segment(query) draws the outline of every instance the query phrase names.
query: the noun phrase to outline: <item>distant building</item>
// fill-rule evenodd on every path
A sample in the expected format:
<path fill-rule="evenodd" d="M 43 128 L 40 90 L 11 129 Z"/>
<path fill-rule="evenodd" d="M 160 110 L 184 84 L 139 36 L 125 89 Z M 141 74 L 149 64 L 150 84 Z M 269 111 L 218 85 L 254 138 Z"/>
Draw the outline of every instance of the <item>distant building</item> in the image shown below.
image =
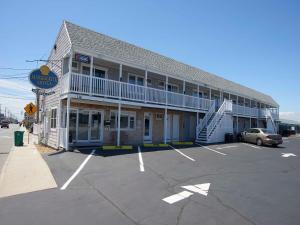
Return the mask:
<path fill-rule="evenodd" d="M 294 133 L 299 134 L 300 132 L 300 122 L 298 121 L 291 120 L 285 119 L 280 119 L 279 128 L 279 133 L 283 135 L 284 135 L 292 133 L 292 134 Z"/>

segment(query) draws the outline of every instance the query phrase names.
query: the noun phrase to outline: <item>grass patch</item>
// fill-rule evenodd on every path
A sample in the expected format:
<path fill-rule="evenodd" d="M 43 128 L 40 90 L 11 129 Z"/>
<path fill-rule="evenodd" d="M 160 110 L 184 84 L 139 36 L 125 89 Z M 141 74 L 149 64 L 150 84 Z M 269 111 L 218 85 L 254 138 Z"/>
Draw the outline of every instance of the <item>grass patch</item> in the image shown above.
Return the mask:
<path fill-rule="evenodd" d="M 131 150 L 134 148 L 130 145 L 124 145 L 122 146 L 102 146 L 102 149 L 105 150 Z"/>
<path fill-rule="evenodd" d="M 176 141 L 171 143 L 174 145 L 193 145 L 193 142 L 182 142 Z"/>

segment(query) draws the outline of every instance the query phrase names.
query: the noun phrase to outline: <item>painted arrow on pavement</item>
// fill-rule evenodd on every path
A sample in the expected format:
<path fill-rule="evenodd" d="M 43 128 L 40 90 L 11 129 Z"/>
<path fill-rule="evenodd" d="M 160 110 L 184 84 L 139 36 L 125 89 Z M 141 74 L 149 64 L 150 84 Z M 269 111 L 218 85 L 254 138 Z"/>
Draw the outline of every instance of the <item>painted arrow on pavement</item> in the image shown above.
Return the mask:
<path fill-rule="evenodd" d="M 200 194 L 206 196 L 208 195 L 208 192 L 210 187 L 210 183 L 204 183 L 202 184 L 190 185 L 186 186 L 182 186 L 182 188 L 189 190 L 187 191 L 183 191 L 177 194 L 172 195 L 168 197 L 161 199 L 164 201 L 170 204 L 172 204 L 187 198 L 191 196 L 195 193 L 199 193 Z M 193 191 L 191 192 L 189 191 Z"/>
<path fill-rule="evenodd" d="M 282 153 L 282 156 L 280 157 L 295 157 L 296 155 L 292 153 Z"/>

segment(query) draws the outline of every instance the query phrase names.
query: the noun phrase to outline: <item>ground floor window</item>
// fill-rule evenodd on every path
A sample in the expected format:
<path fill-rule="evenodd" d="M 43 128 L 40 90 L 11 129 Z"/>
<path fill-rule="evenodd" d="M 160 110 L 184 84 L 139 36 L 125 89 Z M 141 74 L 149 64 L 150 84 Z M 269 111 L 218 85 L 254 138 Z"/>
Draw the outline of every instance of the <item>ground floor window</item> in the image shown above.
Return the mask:
<path fill-rule="evenodd" d="M 135 112 L 129 112 L 123 111 L 121 112 L 120 121 L 120 129 L 123 130 L 134 130 L 135 128 L 136 115 Z M 118 125 L 118 112 L 116 111 L 111 111 L 110 117 L 111 123 L 111 129 L 117 129 Z"/>
<path fill-rule="evenodd" d="M 57 108 L 53 108 L 52 110 L 51 108 L 51 113 L 50 126 L 53 130 L 54 129 L 56 128 L 57 118 Z"/>

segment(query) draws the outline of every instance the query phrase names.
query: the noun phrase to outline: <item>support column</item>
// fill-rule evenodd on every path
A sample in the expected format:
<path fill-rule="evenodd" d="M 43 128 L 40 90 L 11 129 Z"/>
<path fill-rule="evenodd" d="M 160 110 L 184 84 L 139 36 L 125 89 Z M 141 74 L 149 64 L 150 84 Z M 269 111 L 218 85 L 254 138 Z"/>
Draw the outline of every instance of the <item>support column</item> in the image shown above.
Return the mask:
<path fill-rule="evenodd" d="M 164 119 L 164 142 L 166 145 L 167 141 L 167 132 L 168 134 L 167 125 L 167 108 L 165 108 Z"/>
<path fill-rule="evenodd" d="M 211 101 L 211 88 L 209 88 L 209 98 Z"/>
<path fill-rule="evenodd" d="M 186 83 L 187 82 L 183 81 L 183 102 L 182 103 L 184 108 L 185 104 L 185 97 L 186 87 Z"/>
<path fill-rule="evenodd" d="M 168 97 L 168 92 L 167 94 L 168 88 L 168 76 L 166 76 L 166 88 L 165 86 L 166 92 L 166 103 L 165 107 L 164 122 L 164 142 L 166 145 L 167 141 L 167 132 L 168 134 L 167 127 L 167 113 Z"/>
<path fill-rule="evenodd" d="M 237 115 L 237 120 L 236 129 L 236 133 L 238 133 L 239 129 L 239 117 Z"/>
<path fill-rule="evenodd" d="M 58 120 L 57 124 L 58 128 L 57 143 L 57 144 L 58 149 L 60 145 L 60 141 L 61 127 L 61 122 L 62 124 L 61 118 L 65 118 L 63 117 L 65 116 L 61 117 L 62 109 L 61 99 L 59 99 L 59 104 L 57 113 L 58 117 L 57 120 Z"/>
<path fill-rule="evenodd" d="M 197 86 L 197 93 L 198 103 L 198 107 L 199 109 L 201 105 L 202 108 L 202 104 L 200 104 L 200 101 L 202 101 L 199 96 L 200 88 L 198 84 Z M 203 95 L 202 98 L 204 97 Z"/>
<path fill-rule="evenodd" d="M 70 114 L 70 104 L 71 100 L 70 97 L 67 97 L 67 108 L 66 112 L 67 114 L 66 129 L 66 147 L 65 147 L 68 152 L 69 149 L 69 130 Z"/>
<path fill-rule="evenodd" d="M 117 135 L 117 146 L 120 146 L 120 125 L 121 109 L 121 92 L 122 88 L 121 90 L 122 74 L 122 64 L 120 64 L 119 73 L 119 96 L 118 111 L 118 120 Z"/>
<path fill-rule="evenodd" d="M 144 102 L 148 101 L 147 100 L 147 86 L 148 72 L 146 68 L 145 73 L 145 83 L 144 87 L 145 85 L 144 98 Z"/>
<path fill-rule="evenodd" d="M 92 93 L 92 82 L 93 78 L 92 80 L 93 76 L 93 61 L 94 57 L 92 56 L 91 55 L 90 68 L 90 77 L 89 90 L 89 94 L 91 97 Z"/>

